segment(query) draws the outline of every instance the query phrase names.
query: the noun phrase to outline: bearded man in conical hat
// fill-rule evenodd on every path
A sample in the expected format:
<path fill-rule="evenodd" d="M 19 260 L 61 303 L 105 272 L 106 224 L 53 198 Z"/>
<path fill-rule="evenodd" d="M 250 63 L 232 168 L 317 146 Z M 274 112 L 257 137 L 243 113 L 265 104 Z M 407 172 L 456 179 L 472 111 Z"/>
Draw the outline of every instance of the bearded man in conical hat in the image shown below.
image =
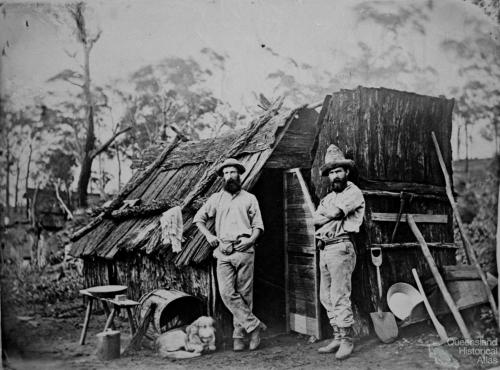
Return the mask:
<path fill-rule="evenodd" d="M 363 195 L 360 189 L 347 179 L 350 172 L 354 166 L 354 161 L 345 158 L 343 153 L 334 145 L 330 145 L 325 156 L 325 163 L 321 168 L 321 176 L 328 176 L 331 185 L 330 191 L 321 201 L 314 215 L 314 222 L 317 227 L 316 234 L 317 245 L 320 250 L 320 301 L 325 308 L 334 334 L 333 340 L 327 345 L 318 349 L 319 353 L 336 353 L 335 357 L 341 360 L 350 356 L 354 348 L 353 341 L 352 326 L 354 322 L 350 298 L 351 292 L 351 278 L 356 262 L 356 254 L 352 238 L 353 233 L 358 233 L 363 220 L 365 209 L 365 203 Z"/>

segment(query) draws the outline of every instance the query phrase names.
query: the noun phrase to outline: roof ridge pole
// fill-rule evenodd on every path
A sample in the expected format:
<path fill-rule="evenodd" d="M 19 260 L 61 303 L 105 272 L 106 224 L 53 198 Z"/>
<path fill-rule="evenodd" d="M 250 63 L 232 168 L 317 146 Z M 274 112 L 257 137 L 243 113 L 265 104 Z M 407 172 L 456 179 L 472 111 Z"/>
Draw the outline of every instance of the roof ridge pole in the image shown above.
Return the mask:
<path fill-rule="evenodd" d="M 177 145 L 181 139 L 177 134 L 174 139 L 163 151 L 157 159 L 152 163 L 142 172 L 138 176 L 134 181 L 130 181 L 118 194 L 108 206 L 103 208 L 99 215 L 95 217 L 92 221 L 82 228 L 76 231 L 69 239 L 74 242 L 79 239 L 100 224 L 104 218 L 121 205 L 124 199 L 156 169 L 166 158 Z"/>

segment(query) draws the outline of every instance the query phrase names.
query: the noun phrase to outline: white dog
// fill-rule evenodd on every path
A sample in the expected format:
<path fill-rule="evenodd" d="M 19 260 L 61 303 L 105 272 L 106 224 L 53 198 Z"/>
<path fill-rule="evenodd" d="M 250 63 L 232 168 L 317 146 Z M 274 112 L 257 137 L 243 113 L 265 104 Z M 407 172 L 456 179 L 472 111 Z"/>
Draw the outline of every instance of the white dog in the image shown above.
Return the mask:
<path fill-rule="evenodd" d="M 214 319 L 207 316 L 201 316 L 186 328 L 185 332 L 181 329 L 174 329 L 160 335 L 156 340 L 156 347 L 161 356 L 174 359 L 181 359 L 199 357 L 203 352 L 215 351 L 215 336 Z"/>

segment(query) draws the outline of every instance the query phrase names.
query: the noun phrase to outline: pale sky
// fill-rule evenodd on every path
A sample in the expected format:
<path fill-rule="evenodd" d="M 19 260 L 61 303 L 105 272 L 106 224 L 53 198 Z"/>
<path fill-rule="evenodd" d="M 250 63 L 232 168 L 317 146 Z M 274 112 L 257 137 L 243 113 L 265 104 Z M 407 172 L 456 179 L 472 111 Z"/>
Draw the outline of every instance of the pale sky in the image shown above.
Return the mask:
<path fill-rule="evenodd" d="M 451 99 L 450 87 L 461 84 L 456 61 L 444 55 L 438 44 L 447 37 L 465 36 L 470 30 L 468 20 L 474 18 L 484 19 L 485 27 L 490 27 L 493 34 L 498 34 L 498 26 L 488 19 L 481 9 L 461 0 L 432 0 L 433 10 L 427 13 L 426 35 L 420 34 L 410 25 L 397 34 L 388 29 L 366 22 L 357 24 L 353 7 L 363 3 L 375 4 L 388 17 L 396 17 L 395 4 L 421 4 L 416 1 L 309 0 L 159 0 L 121 1 L 87 1 L 90 12 L 88 20 L 93 29 L 101 28 L 103 34 L 92 51 L 91 71 L 94 84 L 102 85 L 127 76 L 131 72 L 145 65 L 171 56 L 200 58 L 200 49 L 207 47 L 226 57 L 225 72 L 215 76 L 211 86 L 219 98 L 229 102 L 236 109 L 256 104 L 253 93 L 260 91 L 273 98 L 273 84 L 265 77 L 269 73 L 281 68 L 306 82 L 311 76 L 295 67 L 287 58 L 312 65 L 314 70 L 326 70 L 334 74 L 359 54 L 358 42 L 363 42 L 374 49 L 384 51 L 386 46 L 396 41 L 403 52 L 413 56 L 418 66 L 432 66 L 438 73 L 433 86 L 423 86 L 409 76 L 404 77 L 406 81 L 397 80 L 400 76 L 381 82 L 377 87 L 397 88 L 403 84 L 409 86 L 409 91 L 437 96 L 442 94 Z M 55 86 L 46 83 L 47 79 L 66 68 L 77 69 L 80 53 L 74 60 L 66 55 L 65 50 L 70 53 L 80 50 L 70 28 L 53 20 L 53 16 L 33 3 L 12 4 L 9 0 L 5 16 L 0 15 L 0 41 L 2 46 L 9 42 L 5 56 L 0 57 L 2 91 L 11 95 L 18 106 L 33 104 L 34 97 L 43 95 Z M 471 146 L 471 157 L 488 157 L 494 154 L 494 145 L 478 138 Z M 345 75 L 342 88 L 354 88 L 359 82 L 355 76 Z M 280 55 L 274 57 L 262 44 Z"/>

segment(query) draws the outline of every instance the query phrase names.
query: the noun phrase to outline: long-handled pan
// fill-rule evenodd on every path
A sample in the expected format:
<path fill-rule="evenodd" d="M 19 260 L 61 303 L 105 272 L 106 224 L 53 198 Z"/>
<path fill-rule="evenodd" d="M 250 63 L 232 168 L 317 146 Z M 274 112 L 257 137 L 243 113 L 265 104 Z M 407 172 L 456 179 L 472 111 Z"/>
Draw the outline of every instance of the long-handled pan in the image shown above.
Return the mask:
<path fill-rule="evenodd" d="M 398 337 L 398 329 L 394 315 L 390 312 L 383 312 L 381 307 L 382 301 L 382 287 L 380 271 L 380 267 L 382 263 L 382 252 L 381 248 L 371 248 L 371 253 L 372 263 L 376 266 L 378 290 L 379 296 L 377 308 L 377 312 L 371 312 L 370 314 L 374 327 L 375 333 L 383 343 L 391 343 Z"/>
<path fill-rule="evenodd" d="M 423 300 L 425 306 L 433 324 L 440 338 L 443 343 L 447 342 L 448 338 L 448 335 L 444 327 L 438 320 L 432 308 L 429 303 L 424 291 L 418 275 L 416 269 L 411 270 Z"/>

